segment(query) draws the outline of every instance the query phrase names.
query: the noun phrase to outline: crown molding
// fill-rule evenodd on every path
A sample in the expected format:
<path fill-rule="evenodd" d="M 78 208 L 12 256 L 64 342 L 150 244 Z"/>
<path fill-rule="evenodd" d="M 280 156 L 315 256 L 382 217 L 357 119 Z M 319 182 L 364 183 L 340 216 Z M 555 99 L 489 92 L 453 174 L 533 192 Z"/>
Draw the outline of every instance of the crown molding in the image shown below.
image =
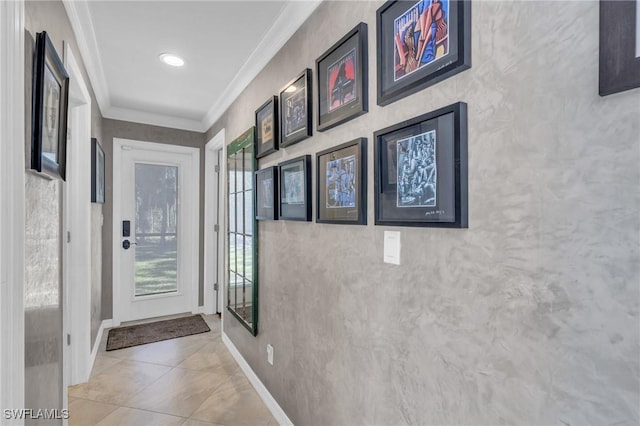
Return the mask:
<path fill-rule="evenodd" d="M 147 112 L 131 109 L 115 107 L 111 107 L 102 114 L 104 118 L 112 119 L 130 122 L 157 126 L 182 130 L 194 131 L 202 133 L 206 130 L 202 125 L 201 121 Z"/>
<path fill-rule="evenodd" d="M 99 52 L 99 49 L 90 12 L 86 0 L 62 0 L 73 30 L 81 57 L 85 67 L 100 110 L 103 114 L 109 110 L 111 105 L 107 81 Z"/>
<path fill-rule="evenodd" d="M 218 120 L 250 83 L 320 4 L 322 0 L 291 1 L 286 4 L 279 15 L 231 82 L 200 121 L 112 106 L 109 91 L 87 0 L 62 0 L 73 30 L 81 57 L 86 70 L 102 116 L 107 118 L 192 131 L 205 132 Z"/>
<path fill-rule="evenodd" d="M 323 0 L 310 0 L 308 1 L 292 1 L 288 2 L 281 13 L 244 64 L 238 71 L 234 78 L 212 106 L 202 120 L 202 126 L 206 131 L 215 123 L 237 98 L 242 92 L 293 35 L 320 4 Z"/>

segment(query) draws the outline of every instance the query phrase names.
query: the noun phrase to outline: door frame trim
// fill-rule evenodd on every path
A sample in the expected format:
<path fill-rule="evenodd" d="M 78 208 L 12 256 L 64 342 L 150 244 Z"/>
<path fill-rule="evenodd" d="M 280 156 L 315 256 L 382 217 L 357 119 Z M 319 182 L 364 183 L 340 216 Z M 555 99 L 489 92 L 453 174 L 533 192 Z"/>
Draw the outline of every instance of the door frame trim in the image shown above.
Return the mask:
<path fill-rule="evenodd" d="M 194 209 L 184 209 L 190 218 L 187 222 L 192 226 L 189 232 L 193 237 L 193 241 L 186 241 L 190 253 L 184 253 L 185 262 L 194 273 L 190 285 L 189 305 L 191 312 L 196 313 L 198 309 L 199 279 L 199 211 L 200 159 L 200 148 L 177 145 L 120 138 L 113 138 L 113 242 L 112 246 L 113 262 L 112 274 L 113 280 L 113 327 L 119 326 L 123 320 L 123 313 L 120 304 L 122 298 L 120 281 L 121 267 L 120 256 L 122 239 L 119 233 L 121 226 L 121 192 L 122 154 L 124 145 L 135 149 L 143 149 L 162 152 L 186 154 L 191 156 L 191 168 L 194 178 L 192 184 L 181 186 L 181 190 L 188 190 L 190 199 L 197 203 Z"/>
<path fill-rule="evenodd" d="M 69 43 L 64 43 L 64 65 L 70 76 L 70 97 L 76 97 L 81 103 L 72 107 L 70 101 L 71 131 L 72 136 L 67 153 L 67 180 L 63 186 L 63 288 L 63 359 L 65 371 L 63 378 L 64 389 L 69 385 L 86 382 L 89 378 L 91 367 L 91 351 L 93 344 L 91 340 L 91 252 L 86 248 L 91 247 L 91 202 L 87 185 L 91 178 L 90 159 L 91 117 L 91 98 L 78 63 Z M 66 343 L 66 334 L 72 335 L 70 348 Z M 67 232 L 71 232 L 71 241 L 66 240 Z M 66 402 L 66 391 L 62 399 Z"/>
<path fill-rule="evenodd" d="M 224 161 L 226 149 L 225 142 L 225 129 L 223 128 L 205 144 L 205 179 L 204 188 L 205 192 L 204 225 L 204 275 L 203 279 L 204 291 L 204 314 L 211 314 L 222 312 L 223 298 L 219 297 L 217 308 L 214 302 L 215 297 L 212 283 L 215 267 L 209 258 L 216 240 L 214 228 L 216 223 L 213 217 L 216 207 L 216 201 L 219 201 L 217 208 L 219 213 L 219 231 L 217 236 L 218 242 L 218 273 L 217 280 L 219 287 L 219 295 L 224 293 L 224 233 L 226 216 L 224 213 L 225 197 L 223 197 L 224 179 L 226 175 L 226 161 Z M 215 178 L 215 157 L 218 150 L 222 150 L 222 155 L 219 161 L 219 186 L 215 192 L 209 183 Z"/>
<path fill-rule="evenodd" d="M 25 343 L 24 325 L 25 319 L 24 303 L 25 237 L 25 169 L 26 165 L 25 150 L 25 59 L 25 13 L 23 0 L 0 2 L 0 176 L 2 180 L 0 187 L 0 198 L 4 201 L 0 215 L 0 314 L 0 406 L 4 408 L 19 409 L 24 408 L 25 394 L 25 363 L 24 359 Z M 7 425 L 22 424 L 24 420 L 7 420 Z"/>

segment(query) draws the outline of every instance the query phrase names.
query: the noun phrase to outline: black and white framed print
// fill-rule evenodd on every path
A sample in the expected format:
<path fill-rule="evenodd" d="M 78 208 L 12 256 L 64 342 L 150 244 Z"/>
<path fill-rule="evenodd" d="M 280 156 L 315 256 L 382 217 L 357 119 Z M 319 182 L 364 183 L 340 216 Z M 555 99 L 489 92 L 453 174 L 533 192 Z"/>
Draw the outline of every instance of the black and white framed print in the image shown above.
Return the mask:
<path fill-rule="evenodd" d="M 377 10 L 377 104 L 384 106 L 439 82 L 471 67 L 471 0 L 402 0 L 387 2 Z"/>
<path fill-rule="evenodd" d="M 467 104 L 459 102 L 375 132 L 375 162 L 374 166 L 375 182 L 375 224 L 380 225 L 468 228 L 467 185 Z"/>
<path fill-rule="evenodd" d="M 256 158 L 261 158 L 278 150 L 278 97 L 272 96 L 262 105 L 255 111 L 255 123 L 256 133 L 255 148 Z"/>
<path fill-rule="evenodd" d="M 368 112 L 368 83 L 367 24 L 361 22 L 328 50 L 316 60 L 316 71 L 318 78 L 318 131 L 324 131 Z"/>
<path fill-rule="evenodd" d="M 278 220 L 278 166 L 271 166 L 255 172 L 255 202 L 256 220 Z"/>
<path fill-rule="evenodd" d="M 50 177 L 65 180 L 66 168 L 67 120 L 69 77 L 57 52 L 47 33 L 43 31 L 36 35 L 33 82 L 31 161 L 31 169 Z"/>
<path fill-rule="evenodd" d="M 302 73 L 287 84 L 280 92 L 279 98 L 280 102 L 280 146 L 285 147 L 297 143 L 311 136 L 312 136 L 312 99 L 311 70 L 307 68 Z"/>
<path fill-rule="evenodd" d="M 316 156 L 316 169 L 317 173 L 316 184 L 317 211 L 316 223 L 354 224 L 367 225 L 367 138 L 359 138 L 320 152 Z"/>
<path fill-rule="evenodd" d="M 279 219 L 305 221 L 311 221 L 311 155 L 305 155 L 279 164 Z"/>

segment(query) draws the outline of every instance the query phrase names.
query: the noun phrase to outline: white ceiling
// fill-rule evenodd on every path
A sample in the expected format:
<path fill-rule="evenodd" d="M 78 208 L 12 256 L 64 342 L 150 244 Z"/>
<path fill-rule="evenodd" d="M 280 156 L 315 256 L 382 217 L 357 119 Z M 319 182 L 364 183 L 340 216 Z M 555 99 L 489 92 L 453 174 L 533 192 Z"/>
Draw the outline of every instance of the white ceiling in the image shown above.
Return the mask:
<path fill-rule="evenodd" d="M 206 131 L 220 116 L 319 4 L 321 0 L 293 1 L 106 1 L 63 0 L 67 11 L 102 114 L 105 118 L 110 118 L 196 131 Z M 160 63 L 158 56 L 166 52 L 177 54 L 185 60 L 185 65 L 179 69 Z"/>

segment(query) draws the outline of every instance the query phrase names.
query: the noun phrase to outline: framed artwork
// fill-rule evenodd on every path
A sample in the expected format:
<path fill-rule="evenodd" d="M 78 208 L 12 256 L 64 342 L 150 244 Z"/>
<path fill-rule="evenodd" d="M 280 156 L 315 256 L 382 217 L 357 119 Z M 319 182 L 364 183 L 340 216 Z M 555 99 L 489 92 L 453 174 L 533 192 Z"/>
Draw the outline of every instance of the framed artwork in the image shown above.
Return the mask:
<path fill-rule="evenodd" d="M 278 166 L 271 166 L 255 172 L 255 190 L 256 220 L 278 220 Z"/>
<path fill-rule="evenodd" d="M 471 7 L 470 0 L 413 0 L 411 1 L 389 1 L 377 10 L 377 105 L 386 105 L 419 91 L 471 67 Z"/>
<path fill-rule="evenodd" d="M 306 155 L 279 164 L 279 219 L 305 221 L 311 221 L 311 155 Z"/>
<path fill-rule="evenodd" d="M 361 22 L 315 61 L 318 80 L 318 131 L 324 131 L 361 115 L 368 111 L 367 32 L 367 24 Z"/>
<path fill-rule="evenodd" d="M 291 81 L 281 90 L 279 95 L 280 107 L 280 145 L 284 147 L 297 143 L 311 136 L 312 136 L 312 99 L 311 70 L 307 68 L 297 77 Z"/>
<path fill-rule="evenodd" d="M 105 154 L 100 144 L 96 138 L 91 138 L 91 202 L 96 203 L 105 203 Z"/>
<path fill-rule="evenodd" d="M 600 30 L 599 35 L 600 39 L 599 58 L 599 96 L 604 96 L 640 87 L 640 0 L 624 0 L 616 1 L 600 0 Z"/>
<path fill-rule="evenodd" d="M 36 35 L 33 80 L 32 120 L 31 163 L 31 169 L 50 177 L 65 180 L 66 160 L 66 147 L 69 77 L 47 33 L 43 31 Z"/>
<path fill-rule="evenodd" d="M 255 149 L 256 158 L 260 158 L 278 150 L 278 98 L 274 95 L 255 111 L 256 145 Z"/>
<path fill-rule="evenodd" d="M 318 153 L 316 157 L 317 163 L 317 175 L 316 184 L 317 208 L 316 223 L 354 224 L 367 225 L 366 213 L 367 205 L 367 138 L 359 138 Z"/>
<path fill-rule="evenodd" d="M 374 133 L 375 143 L 375 224 L 380 225 L 468 228 L 467 189 L 467 104 L 460 102 L 381 130 Z"/>

